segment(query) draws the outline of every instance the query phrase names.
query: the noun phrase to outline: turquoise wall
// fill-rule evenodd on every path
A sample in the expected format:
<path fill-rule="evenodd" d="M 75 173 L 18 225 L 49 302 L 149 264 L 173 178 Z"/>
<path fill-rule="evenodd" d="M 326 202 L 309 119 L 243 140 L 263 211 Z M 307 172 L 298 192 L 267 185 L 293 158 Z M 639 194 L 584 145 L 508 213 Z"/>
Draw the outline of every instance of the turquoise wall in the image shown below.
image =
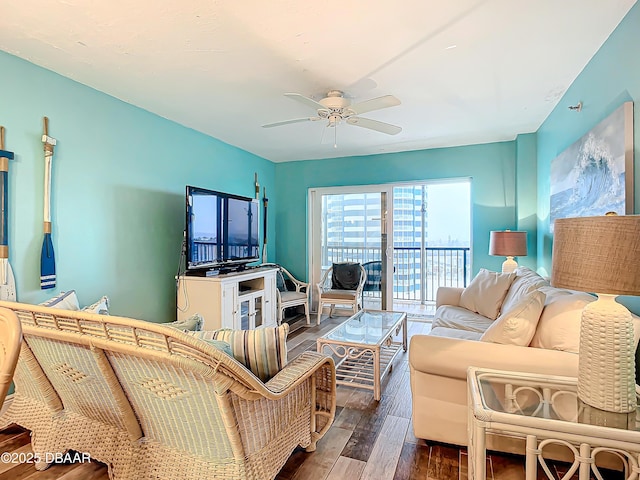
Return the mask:
<path fill-rule="evenodd" d="M 637 103 L 640 98 L 640 56 L 637 49 L 640 44 L 640 5 L 636 4 L 630 11 L 569 88 L 556 107 L 542 125 L 537 133 L 538 185 L 538 267 L 541 272 L 549 273 L 551 269 L 552 236 L 549 229 L 550 175 L 550 166 L 553 159 L 626 101 L 635 101 L 634 123 L 635 193 L 635 213 L 640 213 L 640 104 Z M 640 299 L 625 298 L 622 302 L 629 305 L 635 311 L 640 311 Z M 570 111 L 567 106 L 576 104 L 580 101 L 584 102 L 581 112 Z"/>
<path fill-rule="evenodd" d="M 0 51 L 0 124 L 6 126 L 6 149 L 15 152 L 16 159 L 10 162 L 9 195 L 10 262 L 15 272 L 19 302 L 38 303 L 63 290 L 76 289 L 81 305 L 89 304 L 106 294 L 111 298 L 111 313 L 156 321 L 175 320 L 176 295 L 174 278 L 178 267 L 184 224 L 184 189 L 187 184 L 248 196 L 254 196 L 254 172 L 258 172 L 260 183 L 273 192 L 275 183 L 275 167 L 273 163 L 70 80 Z M 58 140 L 53 160 L 52 193 L 53 236 L 58 281 L 56 290 L 40 291 L 40 253 L 42 241 L 44 163 L 42 141 L 42 117 L 50 118 L 50 135 Z M 275 255 L 275 235 L 270 234 L 270 259 Z M 270 232 L 275 232 L 275 218 L 270 218 Z M 272 198 L 270 204 L 277 208 L 278 198 Z"/>
<path fill-rule="evenodd" d="M 517 229 L 528 233 L 527 238 L 527 245 L 528 255 L 518 259 L 518 263 L 533 269 L 536 269 L 537 243 L 537 189 L 536 134 L 523 134 L 516 137 L 516 207 Z"/>
<path fill-rule="evenodd" d="M 277 231 L 278 241 L 276 253 L 279 262 L 301 278 L 307 278 L 308 251 L 307 246 L 307 210 L 308 188 L 316 187 L 379 184 L 465 177 L 472 177 L 472 228 L 473 272 L 482 267 L 499 270 L 504 259 L 488 255 L 489 231 L 495 229 L 515 229 L 517 225 L 515 200 L 516 196 L 515 172 L 516 168 L 516 142 L 501 142 L 488 144 L 353 157 L 280 163 L 276 165 Z"/>

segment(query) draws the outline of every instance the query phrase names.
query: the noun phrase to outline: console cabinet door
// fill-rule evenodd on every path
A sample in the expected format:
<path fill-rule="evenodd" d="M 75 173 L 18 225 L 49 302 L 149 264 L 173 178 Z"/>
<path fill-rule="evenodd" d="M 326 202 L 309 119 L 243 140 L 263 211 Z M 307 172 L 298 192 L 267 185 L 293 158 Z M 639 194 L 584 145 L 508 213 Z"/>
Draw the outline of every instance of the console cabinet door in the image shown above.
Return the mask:
<path fill-rule="evenodd" d="M 222 316 L 221 321 L 221 328 L 240 329 L 241 314 L 240 310 L 240 306 L 238 298 L 238 284 L 234 282 L 223 283 L 222 294 L 222 307 L 221 312 Z"/>
<path fill-rule="evenodd" d="M 276 326 L 277 315 L 276 282 L 276 277 L 275 270 L 268 275 L 265 275 L 263 314 L 263 326 Z"/>

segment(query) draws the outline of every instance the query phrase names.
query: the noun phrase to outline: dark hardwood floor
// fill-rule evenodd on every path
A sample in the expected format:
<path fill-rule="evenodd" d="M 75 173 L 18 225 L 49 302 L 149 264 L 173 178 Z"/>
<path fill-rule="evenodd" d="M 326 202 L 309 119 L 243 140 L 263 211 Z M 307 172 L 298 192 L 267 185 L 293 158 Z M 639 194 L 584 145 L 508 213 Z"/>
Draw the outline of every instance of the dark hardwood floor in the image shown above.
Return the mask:
<path fill-rule="evenodd" d="M 467 459 L 466 448 L 428 442 L 414 437 L 411 422 L 411 398 L 407 353 L 402 353 L 395 361 L 390 375 L 384 380 L 381 401 L 374 401 L 372 392 L 343 386 L 338 387 L 338 409 L 333 426 L 319 443 L 316 452 L 307 453 L 302 449 L 295 450 L 277 477 L 277 480 L 368 480 L 405 480 L 410 479 L 433 480 L 467 480 Z M 8 463 L 0 460 L 0 480 L 104 480 L 108 478 L 106 466 L 97 462 L 56 464 L 39 473 L 31 463 Z M 346 316 L 323 320 L 320 326 L 305 327 L 303 319 L 291 322 L 292 328 L 288 339 L 289 359 L 306 350 L 315 350 L 317 337 L 325 333 L 346 319 Z M 524 480 L 524 462 L 522 457 L 491 454 L 487 460 L 487 478 L 497 480 Z M 23 453 L 31 452 L 29 432 L 14 426 L 0 432 L 0 452 Z M 431 324 L 410 320 L 408 328 L 409 336 L 428 332 Z M 552 467 L 558 480 L 565 474 L 567 465 L 555 463 Z M 541 471 L 538 478 L 546 478 Z"/>

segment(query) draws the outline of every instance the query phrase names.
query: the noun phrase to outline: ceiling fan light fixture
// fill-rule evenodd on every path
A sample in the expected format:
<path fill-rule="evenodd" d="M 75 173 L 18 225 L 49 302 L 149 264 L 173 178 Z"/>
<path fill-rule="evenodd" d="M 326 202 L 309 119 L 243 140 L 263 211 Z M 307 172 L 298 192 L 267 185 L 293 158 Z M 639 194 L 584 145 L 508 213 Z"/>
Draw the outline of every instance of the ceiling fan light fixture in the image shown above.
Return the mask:
<path fill-rule="evenodd" d="M 339 111 L 347 107 L 351 104 L 350 100 L 344 97 L 342 92 L 338 90 L 333 90 L 328 93 L 326 97 L 318 101 L 320 104 L 331 110 Z"/>
<path fill-rule="evenodd" d="M 339 90 L 330 90 L 323 99 L 316 101 L 303 95 L 294 93 L 286 93 L 285 96 L 304 104 L 316 110 L 317 117 L 306 118 L 289 120 L 262 125 L 266 128 L 319 119 L 324 119 L 328 121 L 327 126 L 334 127 L 343 121 L 349 124 L 391 135 L 394 135 L 402 131 L 401 127 L 371 119 L 356 116 L 363 113 L 399 105 L 401 101 L 391 95 L 387 95 L 368 100 L 351 105 L 351 100 L 345 97 L 343 92 Z M 338 146 L 336 141 L 333 146 Z"/>

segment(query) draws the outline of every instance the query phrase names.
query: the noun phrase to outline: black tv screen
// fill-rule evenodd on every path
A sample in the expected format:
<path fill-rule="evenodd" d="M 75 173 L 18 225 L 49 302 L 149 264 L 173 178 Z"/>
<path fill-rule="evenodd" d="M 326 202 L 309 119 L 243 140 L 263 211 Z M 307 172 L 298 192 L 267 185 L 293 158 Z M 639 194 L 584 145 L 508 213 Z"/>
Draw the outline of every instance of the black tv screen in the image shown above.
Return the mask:
<path fill-rule="evenodd" d="M 226 264 L 248 263 L 259 259 L 259 212 L 257 200 L 249 198 L 187 185 L 186 190 L 186 269 L 220 268 Z"/>

